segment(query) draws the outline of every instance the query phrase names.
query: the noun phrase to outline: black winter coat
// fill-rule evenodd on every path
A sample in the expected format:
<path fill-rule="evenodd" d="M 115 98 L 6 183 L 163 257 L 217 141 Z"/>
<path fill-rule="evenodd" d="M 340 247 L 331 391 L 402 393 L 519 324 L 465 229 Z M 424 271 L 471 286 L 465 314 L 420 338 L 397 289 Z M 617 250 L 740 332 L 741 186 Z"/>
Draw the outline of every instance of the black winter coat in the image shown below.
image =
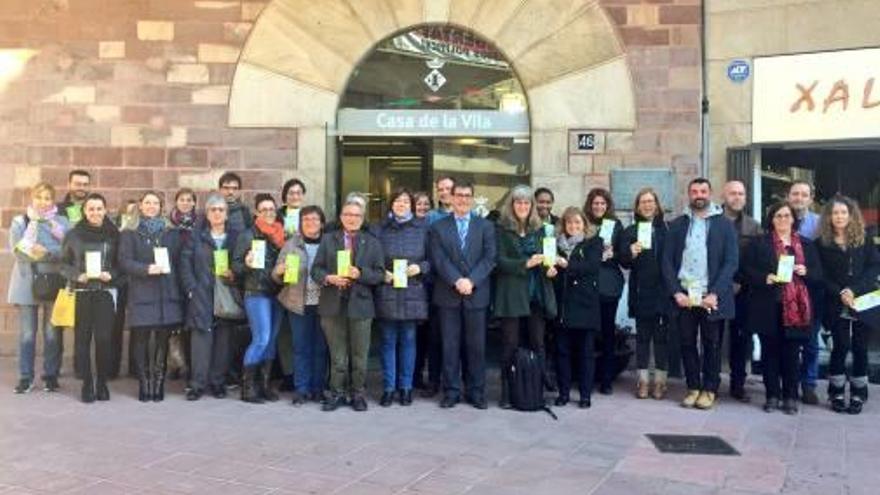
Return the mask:
<path fill-rule="evenodd" d="M 673 302 L 667 291 L 663 277 L 661 263 L 666 235 L 668 230 L 667 224 L 661 218 L 655 218 L 652 227 L 651 249 L 643 250 L 637 257 L 633 258 L 630 246 L 638 241 L 638 224 L 631 225 L 625 229 L 621 236 L 617 256 L 622 267 L 630 270 L 628 289 L 628 315 L 633 318 L 654 318 L 659 315 L 666 315 L 670 312 Z"/>
<path fill-rule="evenodd" d="M 780 307 L 782 284 L 767 285 L 767 275 L 777 273 L 778 257 L 775 252 L 770 233 L 754 239 L 749 245 L 743 257 L 742 272 L 744 276 L 744 281 L 750 288 L 747 322 L 747 327 L 762 335 L 776 334 L 781 327 L 781 318 Z M 804 281 L 807 285 L 823 279 L 822 269 L 815 245 L 808 239 L 801 237 L 807 273 Z M 787 329 L 787 336 L 807 338 L 809 334 L 806 329 Z M 813 313 L 815 316 L 815 303 L 813 303 Z"/>
<path fill-rule="evenodd" d="M 231 256 L 230 265 L 236 279 L 246 293 L 260 294 L 274 297 L 280 290 L 280 286 L 277 285 L 271 275 L 272 271 L 276 264 L 280 249 L 273 244 L 266 236 L 255 227 L 238 233 L 234 250 Z M 256 240 L 265 240 L 266 246 L 264 269 L 254 269 L 246 265 L 245 260 L 251 249 L 252 241 Z"/>
<path fill-rule="evenodd" d="M 127 310 L 126 314 L 128 325 L 132 328 L 180 325 L 183 321 L 183 299 L 180 289 L 179 278 L 180 256 L 182 249 L 177 232 L 173 229 L 166 229 L 155 238 L 149 238 L 135 230 L 126 230 L 120 233 L 119 250 L 119 269 L 127 275 L 128 285 Z M 147 275 L 149 265 L 154 263 L 154 247 L 164 247 L 168 249 L 171 274 Z"/>
<path fill-rule="evenodd" d="M 622 294 L 625 281 L 622 273 L 617 255 L 619 248 L 621 236 L 623 229 L 622 223 L 617 218 L 614 218 L 615 226 L 613 231 L 611 244 L 612 250 L 615 256 L 601 263 L 598 282 L 600 297 L 607 299 L 619 299 Z M 601 223 L 595 226 L 597 230 L 595 237 L 599 237 L 598 232 L 601 227 Z"/>
<path fill-rule="evenodd" d="M 567 268 L 560 269 L 556 279 L 557 299 L 559 322 L 562 327 L 567 328 L 596 330 L 601 326 L 599 292 L 599 276 L 602 262 L 603 242 L 597 235 L 581 242 L 572 252 L 571 256 L 567 258 L 568 264 Z M 564 257 L 564 253 L 560 252 L 560 256 Z"/>
<path fill-rule="evenodd" d="M 61 270 L 62 275 L 77 289 L 101 290 L 118 287 L 122 275 L 118 267 L 118 231 L 112 223 L 105 222 L 102 227 L 93 227 L 84 221 L 80 221 L 66 235 L 62 244 L 61 257 L 62 261 Z M 98 251 L 102 253 L 102 269 L 111 275 L 111 280 L 108 284 L 96 279 L 90 280 L 84 284 L 77 281 L 78 277 L 86 272 L 85 255 L 86 251 Z"/>
<path fill-rule="evenodd" d="M 864 244 L 860 247 L 844 250 L 835 244 L 824 243 L 821 239 L 817 241 L 820 260 L 823 268 L 823 277 L 826 299 L 825 320 L 826 327 L 833 328 L 833 321 L 842 313 L 843 305 L 839 293 L 844 289 L 849 287 L 857 297 L 876 289 L 880 280 L 880 255 L 871 236 L 866 235 Z"/>
<path fill-rule="evenodd" d="M 214 252 L 216 248 L 210 232 L 210 227 L 206 224 L 202 228 L 194 229 L 189 242 L 185 244 L 181 257 L 180 266 L 180 274 L 182 290 L 188 299 L 185 321 L 187 328 L 208 331 L 213 327 L 214 319 L 214 287 L 216 278 L 214 274 Z M 227 231 L 226 236 L 222 249 L 226 249 L 231 255 L 232 249 L 236 244 L 238 233 L 234 231 Z M 241 290 L 238 286 L 234 285 L 233 290 Z"/>
<path fill-rule="evenodd" d="M 384 255 L 385 270 L 393 272 L 393 263 L 395 259 L 406 259 L 407 265 L 416 264 L 420 266 L 420 275 L 408 278 L 407 287 L 402 289 L 395 289 L 392 284 L 383 283 L 376 289 L 376 303 L 377 317 L 390 320 L 425 320 L 428 316 L 428 292 L 424 280 L 430 273 L 431 268 L 427 253 L 428 241 L 428 223 L 423 219 L 414 218 L 404 223 L 399 223 L 390 217 L 379 228 L 378 235 Z"/>

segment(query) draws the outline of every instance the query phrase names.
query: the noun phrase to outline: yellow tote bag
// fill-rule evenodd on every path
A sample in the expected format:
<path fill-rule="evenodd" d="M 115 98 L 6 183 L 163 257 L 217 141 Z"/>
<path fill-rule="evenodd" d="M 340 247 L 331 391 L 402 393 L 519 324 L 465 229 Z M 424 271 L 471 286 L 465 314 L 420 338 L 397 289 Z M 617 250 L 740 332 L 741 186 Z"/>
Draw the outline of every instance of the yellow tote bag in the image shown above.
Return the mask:
<path fill-rule="evenodd" d="M 75 323 L 75 303 L 76 295 L 74 291 L 66 288 L 61 288 L 56 297 L 55 302 L 51 316 L 51 325 L 58 327 L 74 327 Z"/>

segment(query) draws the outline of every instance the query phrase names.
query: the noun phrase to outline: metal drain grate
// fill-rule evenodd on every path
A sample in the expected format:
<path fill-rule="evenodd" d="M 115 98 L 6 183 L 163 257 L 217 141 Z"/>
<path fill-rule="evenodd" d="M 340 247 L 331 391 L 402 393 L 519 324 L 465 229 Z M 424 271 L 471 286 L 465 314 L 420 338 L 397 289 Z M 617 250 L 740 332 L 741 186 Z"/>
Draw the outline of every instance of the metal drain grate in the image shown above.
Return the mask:
<path fill-rule="evenodd" d="M 661 453 L 736 456 L 741 454 L 722 438 L 717 436 L 701 435 L 679 435 L 657 434 L 647 434 L 647 436 Z"/>

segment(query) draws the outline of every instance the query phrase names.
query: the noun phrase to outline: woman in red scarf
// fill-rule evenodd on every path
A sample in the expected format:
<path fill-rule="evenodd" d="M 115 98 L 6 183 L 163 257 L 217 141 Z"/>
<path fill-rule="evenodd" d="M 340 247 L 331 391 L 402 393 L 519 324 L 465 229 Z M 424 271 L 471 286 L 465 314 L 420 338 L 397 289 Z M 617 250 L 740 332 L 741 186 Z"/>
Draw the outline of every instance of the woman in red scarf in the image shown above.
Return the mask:
<path fill-rule="evenodd" d="M 232 270 L 237 280 L 243 281 L 244 295 L 244 305 L 253 338 L 245 353 L 241 398 L 247 402 L 260 403 L 265 400 L 277 402 L 278 396 L 270 386 L 271 367 L 275 356 L 275 342 L 279 327 L 282 310 L 276 298 L 279 288 L 271 276 L 271 272 L 276 263 L 279 252 L 284 243 L 284 225 L 276 221 L 276 203 L 270 194 L 258 194 L 255 199 L 257 215 L 254 227 L 239 235 L 231 262 Z"/>
<path fill-rule="evenodd" d="M 807 341 L 813 318 L 812 306 L 805 282 L 806 278 L 821 280 L 821 271 L 818 256 L 812 243 L 798 234 L 798 221 L 788 203 L 777 203 L 770 208 L 765 223 L 766 235 L 753 241 L 749 247 L 743 260 L 743 269 L 750 285 L 753 289 L 749 306 L 749 327 L 757 331 L 761 339 L 763 373 L 766 398 L 764 412 L 772 412 L 778 408 L 782 398 L 782 410 L 787 414 L 797 414 L 797 391 L 800 347 Z"/>

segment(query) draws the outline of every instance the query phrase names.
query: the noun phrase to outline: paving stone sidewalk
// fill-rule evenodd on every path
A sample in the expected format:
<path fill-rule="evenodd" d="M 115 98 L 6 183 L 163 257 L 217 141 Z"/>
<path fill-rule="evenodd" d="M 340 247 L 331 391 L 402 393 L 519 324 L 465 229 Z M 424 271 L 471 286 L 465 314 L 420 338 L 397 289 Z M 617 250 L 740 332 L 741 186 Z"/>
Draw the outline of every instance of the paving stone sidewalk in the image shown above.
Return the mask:
<path fill-rule="evenodd" d="M 111 383 L 111 402 L 86 405 L 76 400 L 79 383 L 65 376 L 60 393 L 52 394 L 36 390 L 24 396 L 13 395 L 15 360 L 3 357 L 0 370 L 0 495 L 32 493 L 136 494 L 416 494 L 741 494 L 775 493 L 798 494 L 876 494 L 880 481 L 877 459 L 880 453 L 879 405 L 869 401 L 862 416 L 837 415 L 824 407 L 804 407 L 796 417 L 761 412 L 762 387 L 750 377 L 751 405 L 725 400 L 713 411 L 705 412 L 681 409 L 676 402 L 684 390 L 675 383 L 667 401 L 637 400 L 631 395 L 632 378 L 619 379 L 613 397 L 595 396 L 592 409 L 554 408 L 560 419 L 554 422 L 547 414 L 503 411 L 493 405 L 487 412 L 461 405 L 451 410 L 440 410 L 435 400 L 417 399 L 412 407 L 381 408 L 373 400 L 366 414 L 345 410 L 324 414 L 315 403 L 297 409 L 285 401 L 268 405 L 248 405 L 232 398 L 221 400 L 206 398 L 194 403 L 183 400 L 181 383 L 172 383 L 165 402 L 142 404 L 135 399 L 135 381 L 124 378 Z M 659 454 L 644 434 L 649 433 L 717 434 L 743 453 L 738 457 Z"/>

